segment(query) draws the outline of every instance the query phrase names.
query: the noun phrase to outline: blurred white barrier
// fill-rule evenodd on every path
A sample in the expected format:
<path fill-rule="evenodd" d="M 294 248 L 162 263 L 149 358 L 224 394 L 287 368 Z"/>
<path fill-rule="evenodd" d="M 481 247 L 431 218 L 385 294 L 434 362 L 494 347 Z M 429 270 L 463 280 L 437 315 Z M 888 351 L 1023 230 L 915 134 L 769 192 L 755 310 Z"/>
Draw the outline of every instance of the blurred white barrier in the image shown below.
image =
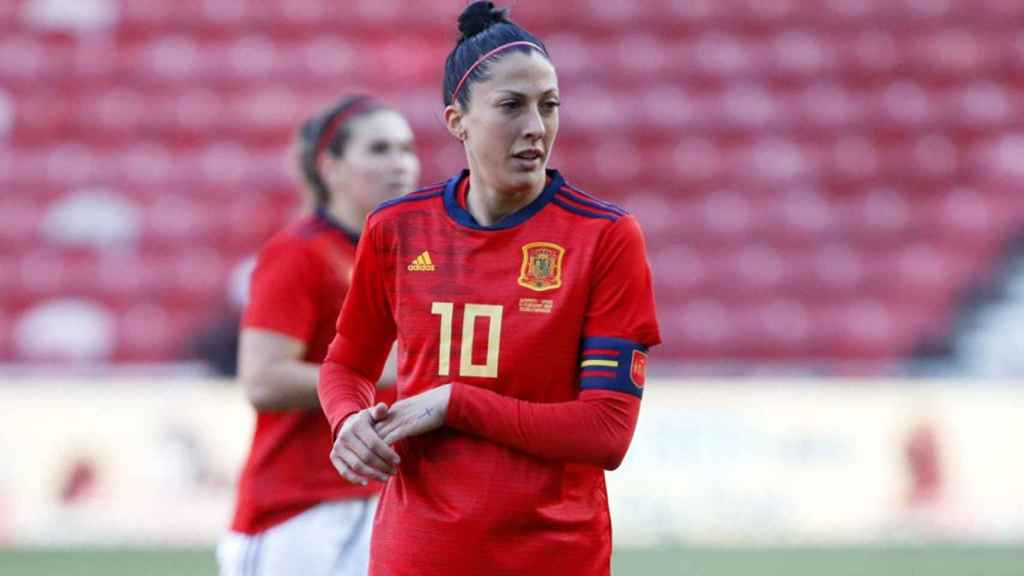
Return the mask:
<path fill-rule="evenodd" d="M 0 543 L 41 545 L 52 544 L 207 544 L 216 540 L 230 518 L 235 476 L 248 447 L 253 418 L 237 387 L 205 382 L 169 382 L 111 381 L 96 383 L 31 381 L 0 386 L 0 454 Z"/>
<path fill-rule="evenodd" d="M 1019 446 L 1024 438 L 1024 385 L 980 388 L 964 383 L 851 382 L 845 383 L 730 383 L 654 382 L 647 387 L 642 416 L 627 461 L 607 477 L 617 545 L 630 547 L 678 543 L 722 544 L 855 543 L 910 538 L 992 541 L 1024 539 L 1024 459 Z M 247 448 L 253 418 L 238 389 L 222 383 L 113 381 L 97 383 L 5 382 L 0 391 L 0 544 L 212 544 L 231 515 L 234 477 Z"/>
<path fill-rule="evenodd" d="M 608 477 L 617 545 L 644 546 L 666 543 L 735 544 L 852 544 L 901 540 L 1024 541 L 1024 461 L 1020 446 L 1024 436 L 1024 382 L 984 388 L 968 382 L 852 382 L 663 384 L 649 389 L 631 449 L 622 468 Z"/>

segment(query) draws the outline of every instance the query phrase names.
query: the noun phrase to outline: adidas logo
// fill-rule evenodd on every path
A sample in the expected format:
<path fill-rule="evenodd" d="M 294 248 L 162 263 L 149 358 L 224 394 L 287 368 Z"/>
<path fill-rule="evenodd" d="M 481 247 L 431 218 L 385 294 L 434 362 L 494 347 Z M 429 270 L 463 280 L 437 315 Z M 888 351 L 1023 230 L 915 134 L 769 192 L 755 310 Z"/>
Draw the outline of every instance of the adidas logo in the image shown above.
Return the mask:
<path fill-rule="evenodd" d="M 420 255 L 415 258 L 412 263 L 408 265 L 407 269 L 410 271 L 435 271 L 435 267 L 432 261 L 428 251 L 423 251 Z"/>

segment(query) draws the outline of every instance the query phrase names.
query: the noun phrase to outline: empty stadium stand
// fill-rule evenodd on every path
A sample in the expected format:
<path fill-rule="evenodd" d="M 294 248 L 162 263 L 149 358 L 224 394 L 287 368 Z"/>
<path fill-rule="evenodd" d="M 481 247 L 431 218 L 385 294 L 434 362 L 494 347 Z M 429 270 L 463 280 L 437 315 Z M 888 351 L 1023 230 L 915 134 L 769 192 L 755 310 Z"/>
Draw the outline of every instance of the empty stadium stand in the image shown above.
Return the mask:
<path fill-rule="evenodd" d="M 890 370 L 928 342 L 946 338 L 972 284 L 993 274 L 1009 238 L 1024 227 L 1024 27 L 1024 2 L 1011 0 L 568 0 L 557 3 L 519 0 L 512 15 L 548 41 L 563 89 L 562 126 L 553 163 L 581 187 L 633 210 L 646 229 L 665 341 L 655 356 L 666 363 L 712 362 L 855 363 L 864 371 Z M 462 165 L 462 152 L 439 122 L 441 71 L 462 2 L 283 0 L 141 2 L 124 0 L 11 0 L 0 7 L 0 363 L 29 360 L 12 335 L 21 317 L 45 302 L 78 299 L 103 307 L 115 318 L 115 342 L 105 359 L 117 362 L 174 361 L 192 335 L 225 305 L 232 269 L 285 221 L 296 202 L 285 152 L 297 122 L 344 91 L 361 88 L 380 94 L 409 115 L 417 134 L 426 183 L 442 179 Z M 68 202 L 100 194 L 113 214 L 58 213 Z"/>

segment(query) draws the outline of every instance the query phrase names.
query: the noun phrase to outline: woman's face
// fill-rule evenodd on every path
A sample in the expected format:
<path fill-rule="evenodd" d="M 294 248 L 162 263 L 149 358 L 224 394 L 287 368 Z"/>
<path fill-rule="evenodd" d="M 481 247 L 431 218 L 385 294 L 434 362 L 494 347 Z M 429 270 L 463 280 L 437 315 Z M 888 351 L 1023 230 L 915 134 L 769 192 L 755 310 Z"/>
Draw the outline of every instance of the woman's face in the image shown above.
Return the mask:
<path fill-rule="evenodd" d="M 412 191 L 419 179 L 420 163 L 413 149 L 414 140 L 412 130 L 402 115 L 392 110 L 381 109 L 353 119 L 348 123 L 349 136 L 341 158 L 326 153 L 321 168 L 323 177 L 331 192 L 334 199 L 341 201 L 343 196 L 364 216 L 382 202 Z"/>
<path fill-rule="evenodd" d="M 545 169 L 552 150 L 559 125 L 559 97 L 556 71 L 547 58 L 535 51 L 510 53 L 490 63 L 487 70 L 488 79 L 472 84 L 468 109 L 454 114 L 448 111 L 449 128 L 464 141 L 471 170 L 490 188 L 503 194 L 514 195 L 543 188 L 546 176 Z"/>

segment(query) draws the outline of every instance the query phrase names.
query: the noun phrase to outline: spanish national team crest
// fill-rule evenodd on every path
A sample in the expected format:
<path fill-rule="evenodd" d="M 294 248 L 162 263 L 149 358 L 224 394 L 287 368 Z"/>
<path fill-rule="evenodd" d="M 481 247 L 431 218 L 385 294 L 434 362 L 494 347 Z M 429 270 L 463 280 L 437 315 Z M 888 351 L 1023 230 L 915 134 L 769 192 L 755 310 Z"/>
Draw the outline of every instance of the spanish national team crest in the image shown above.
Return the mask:
<path fill-rule="evenodd" d="M 632 354 L 630 370 L 630 377 L 633 384 L 638 388 L 643 388 L 646 380 L 646 370 L 647 354 L 639 350 L 633 350 Z"/>
<path fill-rule="evenodd" d="M 556 289 L 562 285 L 561 281 L 562 265 L 565 249 L 557 244 L 546 242 L 533 242 L 522 246 L 523 258 L 518 284 L 526 288 L 536 291 L 544 291 Z"/>

